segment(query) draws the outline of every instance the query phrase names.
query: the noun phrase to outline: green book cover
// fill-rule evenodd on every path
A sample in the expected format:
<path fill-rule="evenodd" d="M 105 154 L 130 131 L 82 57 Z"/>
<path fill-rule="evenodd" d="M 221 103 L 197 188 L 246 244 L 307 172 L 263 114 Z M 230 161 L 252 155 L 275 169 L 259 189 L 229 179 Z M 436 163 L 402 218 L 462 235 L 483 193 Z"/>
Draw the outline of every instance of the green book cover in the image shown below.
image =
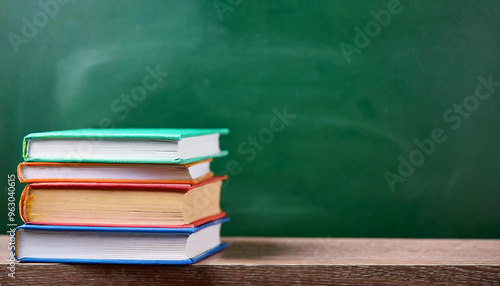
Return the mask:
<path fill-rule="evenodd" d="M 184 159 L 180 158 L 164 159 L 166 158 L 159 159 L 151 158 L 138 160 L 134 159 L 120 159 L 116 160 L 104 159 L 93 159 L 89 160 L 85 159 L 56 157 L 48 159 L 29 157 L 29 145 L 31 140 L 38 139 L 78 139 L 101 140 L 121 140 L 119 139 L 137 140 L 179 141 L 184 138 L 213 134 L 217 134 L 225 135 L 229 133 L 229 129 L 181 129 L 159 128 L 132 128 L 128 129 L 82 129 L 32 133 L 24 137 L 23 144 L 23 157 L 25 161 L 56 162 L 91 162 L 114 163 L 149 163 L 172 164 L 186 164 L 210 158 L 226 156 L 228 151 L 221 151 L 220 153 L 207 156 Z"/>

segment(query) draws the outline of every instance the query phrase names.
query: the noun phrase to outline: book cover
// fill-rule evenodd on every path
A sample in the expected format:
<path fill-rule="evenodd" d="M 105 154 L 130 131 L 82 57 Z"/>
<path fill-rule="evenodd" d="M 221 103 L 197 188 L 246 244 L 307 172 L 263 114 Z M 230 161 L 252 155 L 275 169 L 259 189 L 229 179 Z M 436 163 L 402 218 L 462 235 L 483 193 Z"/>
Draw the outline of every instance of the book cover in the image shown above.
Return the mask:
<path fill-rule="evenodd" d="M 136 179 L 115 179 L 93 178 L 65 178 L 62 176 L 56 176 L 44 178 L 36 178 L 26 179 L 23 175 L 23 169 L 26 167 L 42 168 L 59 167 L 81 167 L 90 168 L 94 167 L 103 168 L 109 167 L 110 168 L 118 168 L 123 165 L 134 167 L 136 166 L 143 167 L 146 165 L 166 165 L 164 164 L 140 164 L 128 163 L 130 164 L 122 163 L 75 163 L 71 162 L 67 163 L 55 162 L 23 162 L 18 165 L 17 172 L 20 183 L 33 183 L 56 182 L 86 182 L 115 183 L 161 183 L 184 184 L 195 184 L 211 178 L 215 175 L 211 172 L 202 177 L 191 180 L 152 180 L 148 179 L 144 180 Z M 204 160 L 187 164 L 171 164 L 171 165 L 188 168 L 200 162 L 213 161 L 211 159 Z"/>
<path fill-rule="evenodd" d="M 225 135 L 229 133 L 229 129 L 180 129 L 158 128 L 147 128 L 143 129 L 137 128 L 129 128 L 127 129 L 84 129 L 31 133 L 24 137 L 23 142 L 23 157 L 25 161 L 54 162 L 75 162 L 74 158 L 55 157 L 50 159 L 31 158 L 28 156 L 29 150 L 30 140 L 35 139 L 87 139 L 91 140 L 114 139 L 149 140 L 179 141 L 184 138 L 213 134 L 218 134 Z M 206 156 L 202 156 L 186 159 L 177 158 L 159 159 L 122 159 L 118 160 L 100 159 L 91 159 L 93 160 L 79 159 L 76 162 L 120 163 L 141 163 L 186 164 L 211 158 L 227 156 L 228 151 L 220 151 L 219 153 Z"/>
<path fill-rule="evenodd" d="M 171 265 L 190 264 L 195 263 L 226 248 L 228 243 L 222 243 L 215 247 L 197 256 L 183 260 L 153 260 L 113 259 L 65 259 L 35 258 L 29 258 L 29 257 L 21 259 L 18 256 L 18 244 L 17 246 L 19 230 L 23 229 L 43 231 L 77 231 L 108 232 L 155 233 L 192 234 L 212 225 L 225 223 L 229 221 L 229 217 L 225 217 L 196 227 L 184 228 L 140 228 L 118 227 L 102 227 L 80 226 L 56 226 L 52 225 L 46 226 L 25 224 L 16 228 L 15 233 L 15 242 L 13 250 L 12 250 L 16 259 L 24 263 L 34 262 L 53 263 L 89 263 L 112 264 L 160 264 Z"/>
<path fill-rule="evenodd" d="M 186 193 L 193 189 L 210 183 L 227 179 L 227 176 L 217 176 L 199 183 L 193 184 L 177 184 L 169 183 L 157 184 L 135 183 L 101 183 L 79 182 L 63 182 L 41 183 L 34 183 L 26 186 L 21 195 L 19 206 L 21 219 L 27 224 L 38 225 L 50 225 L 42 222 L 30 222 L 26 216 L 26 209 L 30 202 L 30 197 L 29 193 L 30 189 L 61 189 L 62 192 L 66 189 L 85 189 L 114 190 L 118 189 L 123 190 L 160 191 L 168 191 Z M 189 228 L 198 226 L 213 220 L 219 219 L 225 216 L 225 212 L 221 211 L 220 213 L 206 217 L 184 225 L 151 225 L 148 227 L 159 228 Z M 77 224 L 73 223 L 69 224 L 61 223 L 51 223 L 51 225 L 58 225 L 62 226 L 67 225 L 71 225 L 88 226 L 93 224 L 79 223 Z M 110 227 L 118 227 L 123 225 L 103 224 L 103 226 Z M 126 227 L 139 227 L 136 225 L 130 224 Z"/>

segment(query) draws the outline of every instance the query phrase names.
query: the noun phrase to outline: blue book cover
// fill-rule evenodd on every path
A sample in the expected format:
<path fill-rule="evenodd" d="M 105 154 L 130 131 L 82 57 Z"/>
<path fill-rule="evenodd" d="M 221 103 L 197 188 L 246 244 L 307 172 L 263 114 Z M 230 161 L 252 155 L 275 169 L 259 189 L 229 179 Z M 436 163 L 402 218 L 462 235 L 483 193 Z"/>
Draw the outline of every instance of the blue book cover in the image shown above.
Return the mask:
<path fill-rule="evenodd" d="M 33 225 L 26 224 L 18 227 L 16 230 L 16 242 L 14 250 L 15 258 L 21 262 L 65 263 L 87 263 L 110 264 L 162 264 L 169 265 L 191 264 L 197 262 L 226 248 L 227 243 L 221 243 L 217 246 L 210 249 L 196 256 L 187 259 L 177 260 L 149 260 L 121 259 L 83 259 L 61 258 L 39 258 L 29 257 L 19 258 L 17 248 L 18 235 L 20 230 L 53 231 L 81 232 L 128 233 L 156 233 L 185 234 L 190 235 L 195 233 L 210 226 L 223 223 L 228 222 L 229 218 L 225 217 L 196 227 L 186 228 L 140 228 L 118 227 L 98 227 L 76 226 Z"/>

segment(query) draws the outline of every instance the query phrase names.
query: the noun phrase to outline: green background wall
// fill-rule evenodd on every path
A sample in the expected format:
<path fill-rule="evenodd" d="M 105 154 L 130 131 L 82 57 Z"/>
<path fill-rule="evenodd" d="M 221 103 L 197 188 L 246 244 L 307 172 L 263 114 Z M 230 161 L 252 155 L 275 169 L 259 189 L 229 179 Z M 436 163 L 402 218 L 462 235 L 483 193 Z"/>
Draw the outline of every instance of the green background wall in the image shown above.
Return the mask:
<path fill-rule="evenodd" d="M 230 157 L 214 160 L 213 169 L 234 174 L 223 189 L 222 206 L 233 219 L 223 229 L 223 235 L 271 236 L 394 237 L 463 237 L 500 238 L 500 111 L 500 86 L 480 87 L 480 93 L 490 92 L 489 99 L 479 100 L 473 98 L 480 77 L 500 82 L 500 2 L 496 1 L 393 1 L 228 1 L 71 1 L 43 8 L 38 1 L 0 1 L 0 148 L 1 220 L 4 231 L 7 223 L 7 178 L 21 161 L 21 139 L 30 132 L 108 126 L 123 127 L 228 127 L 232 134 L 222 138 L 222 146 L 230 151 Z M 420 160 L 414 141 L 428 139 L 435 128 L 441 128 L 445 138 L 406 179 L 398 173 L 399 158 Z M 130 95 L 148 73 L 147 67 L 169 74 L 142 98 L 127 103 L 121 94 Z M 370 23 L 381 9 L 392 9 L 391 19 L 383 18 L 384 27 Z M 472 110 L 461 116 L 447 110 L 465 101 Z M 392 191 L 384 176 L 386 170 L 400 177 Z M 272 118 L 284 110 L 290 115 L 287 126 Z M 357 35 L 356 27 L 364 31 L 368 23 L 369 42 Z M 341 49 L 348 46 L 353 52 L 347 59 Z M 17 198 L 24 187 L 17 182 Z"/>

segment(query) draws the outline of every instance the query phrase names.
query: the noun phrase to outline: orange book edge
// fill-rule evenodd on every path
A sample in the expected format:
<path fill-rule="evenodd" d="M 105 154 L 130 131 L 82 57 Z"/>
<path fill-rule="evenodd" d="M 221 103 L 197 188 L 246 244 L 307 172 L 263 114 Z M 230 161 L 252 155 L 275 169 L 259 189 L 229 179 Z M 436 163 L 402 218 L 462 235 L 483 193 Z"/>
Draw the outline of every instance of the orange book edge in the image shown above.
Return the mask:
<path fill-rule="evenodd" d="M 26 166 L 71 166 L 85 166 L 89 167 L 94 166 L 111 166 L 122 165 L 125 163 L 71 163 L 49 162 L 23 162 L 18 165 L 17 172 L 20 183 L 36 183 L 59 182 L 88 182 L 131 183 L 167 183 L 190 184 L 195 184 L 211 178 L 215 175 L 211 172 L 201 177 L 191 180 L 146 180 L 124 179 L 97 179 L 89 178 L 85 179 L 73 178 L 56 178 L 34 179 L 24 179 L 22 175 L 22 168 Z M 182 165 L 175 165 L 178 166 L 182 166 L 187 168 L 202 162 L 210 162 L 214 159 L 208 159 Z M 130 166 L 139 165 L 144 166 L 145 164 L 126 164 Z M 148 165 L 158 165 L 156 164 L 146 164 Z"/>

